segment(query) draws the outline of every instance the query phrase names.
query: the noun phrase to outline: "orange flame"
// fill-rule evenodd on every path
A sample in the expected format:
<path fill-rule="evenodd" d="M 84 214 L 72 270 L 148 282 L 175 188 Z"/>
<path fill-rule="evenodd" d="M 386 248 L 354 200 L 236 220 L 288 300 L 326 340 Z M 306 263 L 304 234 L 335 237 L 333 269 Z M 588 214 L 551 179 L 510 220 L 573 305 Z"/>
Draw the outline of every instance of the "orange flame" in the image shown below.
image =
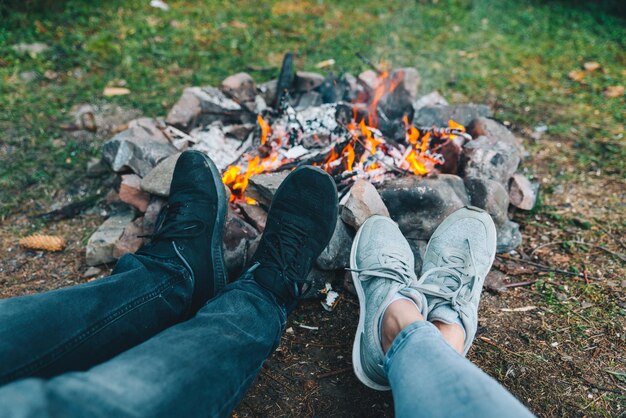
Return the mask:
<path fill-rule="evenodd" d="M 269 134 L 271 130 L 270 125 L 264 120 L 260 114 L 257 117 L 257 121 L 259 125 L 261 128 L 261 143 L 263 146 L 266 142 Z"/>
<path fill-rule="evenodd" d="M 376 154 L 376 149 L 378 145 L 382 144 L 382 141 L 376 139 L 370 129 L 365 124 L 364 120 L 361 120 L 359 124 L 359 129 L 366 137 L 366 147 L 372 154 Z"/>
<path fill-rule="evenodd" d="M 418 129 L 417 129 L 413 126 L 409 124 L 407 115 L 403 115 L 403 119 L 407 133 L 406 134 L 406 141 L 411 144 L 416 145 L 420 137 L 420 133 Z"/>
<path fill-rule="evenodd" d="M 350 143 L 343 149 L 341 154 L 343 158 L 345 158 L 346 165 L 346 169 L 348 170 L 352 170 L 355 158 L 355 152 L 353 147 L 351 143 Z"/>

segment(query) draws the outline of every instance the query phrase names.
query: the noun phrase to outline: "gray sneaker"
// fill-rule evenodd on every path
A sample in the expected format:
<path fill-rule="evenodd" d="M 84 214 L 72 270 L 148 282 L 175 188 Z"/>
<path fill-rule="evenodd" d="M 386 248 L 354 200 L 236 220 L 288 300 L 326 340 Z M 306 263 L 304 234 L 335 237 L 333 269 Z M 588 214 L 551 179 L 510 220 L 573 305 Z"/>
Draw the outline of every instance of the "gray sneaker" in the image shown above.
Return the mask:
<path fill-rule="evenodd" d="M 359 300 L 360 308 L 359 322 L 354 341 L 352 358 L 355 375 L 367 386 L 376 390 L 390 390 L 389 384 L 383 366 L 384 354 L 382 349 L 379 328 L 380 319 L 387 307 L 398 292 L 414 301 L 422 313 L 426 317 L 426 301 L 425 296 L 409 287 L 417 279 L 414 270 L 414 257 L 408 243 L 395 223 L 389 218 L 375 215 L 367 219 L 357 233 L 351 250 L 350 269 Z"/>
<path fill-rule="evenodd" d="M 471 206 L 467 206 L 456 211 L 446 218 L 437 228 L 429 241 L 425 254 L 421 277 L 413 287 L 427 296 L 429 314 L 427 319 L 431 322 L 437 320 L 449 324 L 457 322 L 459 318 L 465 331 L 464 355 L 469 350 L 477 329 L 477 312 L 484 280 L 492 265 L 496 250 L 496 229 L 490 215 L 481 209 Z"/>

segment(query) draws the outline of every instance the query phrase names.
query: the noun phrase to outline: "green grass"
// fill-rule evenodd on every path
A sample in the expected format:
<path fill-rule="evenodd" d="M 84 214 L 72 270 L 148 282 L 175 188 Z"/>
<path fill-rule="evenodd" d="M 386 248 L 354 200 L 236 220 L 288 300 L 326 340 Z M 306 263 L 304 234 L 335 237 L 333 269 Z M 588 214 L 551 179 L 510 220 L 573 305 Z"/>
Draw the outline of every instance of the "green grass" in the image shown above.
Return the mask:
<path fill-rule="evenodd" d="M 299 69 L 312 69 L 319 60 L 335 58 L 335 71 L 361 72 L 363 65 L 354 55 L 357 50 L 374 59 L 419 68 L 423 79 L 421 92 L 437 89 L 453 101 L 487 102 L 495 108 L 497 118 L 510 121 L 516 128 L 529 128 L 545 122 L 552 138 L 576 142 L 578 151 L 574 163 L 583 170 L 597 170 L 623 176 L 626 155 L 623 138 L 624 98 L 606 99 L 602 93 L 607 86 L 625 84 L 624 42 L 626 31 L 623 18 L 611 15 L 620 2 L 607 2 L 591 5 L 538 1 L 401 1 L 219 2 L 171 1 L 169 13 L 149 7 L 148 1 L 111 1 L 93 5 L 83 1 L 62 2 L 30 1 L 0 8 L 0 219 L 23 208 L 34 209 L 57 189 L 80 183 L 87 158 L 98 154 L 99 141 L 78 141 L 59 129 L 72 105 L 83 102 L 114 102 L 128 108 L 136 108 L 150 116 L 164 115 L 186 85 L 216 84 L 229 74 L 251 67 L 275 70 L 251 72 L 259 82 L 276 76 L 283 52 L 297 51 Z M 583 84 L 569 80 L 566 74 L 591 60 L 601 63 L 603 70 L 588 74 Z M 35 57 L 14 52 L 10 46 L 22 42 L 44 42 L 51 48 Z M 132 93 L 125 97 L 102 98 L 103 87 L 117 80 L 125 80 Z M 47 69 L 59 73 L 58 80 L 20 81 L 20 72 L 35 71 L 41 76 Z M 24 9 L 42 9 L 48 12 L 25 12 Z M 66 145 L 60 147 L 55 139 L 62 139 Z M 84 75 L 78 78 L 72 75 L 79 71 Z"/>

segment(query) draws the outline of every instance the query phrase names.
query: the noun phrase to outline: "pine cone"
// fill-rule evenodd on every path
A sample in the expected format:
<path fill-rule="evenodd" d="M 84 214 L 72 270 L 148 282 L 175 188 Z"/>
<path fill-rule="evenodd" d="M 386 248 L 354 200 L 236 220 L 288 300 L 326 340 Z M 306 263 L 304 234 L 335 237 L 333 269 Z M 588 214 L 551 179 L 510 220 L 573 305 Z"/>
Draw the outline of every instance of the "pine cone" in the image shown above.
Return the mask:
<path fill-rule="evenodd" d="M 26 248 L 36 250 L 55 251 L 59 251 L 63 250 L 66 245 L 65 241 L 62 237 L 56 236 L 35 234 L 22 238 L 19 242 L 19 244 Z"/>

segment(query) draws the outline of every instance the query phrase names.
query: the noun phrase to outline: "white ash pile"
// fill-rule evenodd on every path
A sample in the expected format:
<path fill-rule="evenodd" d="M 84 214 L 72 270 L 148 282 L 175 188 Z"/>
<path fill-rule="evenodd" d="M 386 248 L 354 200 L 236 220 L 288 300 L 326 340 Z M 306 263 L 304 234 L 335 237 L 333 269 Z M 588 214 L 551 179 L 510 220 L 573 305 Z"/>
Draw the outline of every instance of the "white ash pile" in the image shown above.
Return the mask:
<path fill-rule="evenodd" d="M 200 150 L 210 156 L 222 172 L 230 203 L 224 235 L 224 252 L 230 277 L 234 279 L 242 272 L 255 249 L 265 225 L 266 212 L 277 187 L 291 169 L 303 164 L 313 164 L 321 167 L 334 177 L 340 194 L 340 217 L 332 240 L 318 260 L 313 272 L 317 289 L 343 278 L 354 233 L 366 218 L 373 214 L 389 215 L 397 222 L 414 249 L 418 274 L 425 245 L 436 227 L 448 214 L 465 205 L 481 206 L 491 214 L 498 228 L 498 252 L 511 251 L 521 243 L 520 227 L 509 219 L 513 210 L 531 210 L 537 197 L 537 185 L 518 172 L 524 152 L 521 142 L 505 126 L 490 118 L 491 110 L 485 105 L 465 104 L 450 105 L 436 92 L 418 96 L 420 79 L 416 69 L 406 68 L 384 71 L 374 68 L 360 74 L 324 75 L 294 70 L 293 57 L 287 54 L 278 79 L 257 85 L 250 75 L 241 72 L 226 78 L 219 87 L 188 87 L 165 118 L 140 118 L 130 122 L 127 129 L 111 138 L 103 147 L 103 159 L 119 177 L 119 186 L 110 193 L 109 200 L 125 203 L 90 238 L 87 248 L 87 264 L 92 265 L 111 262 L 125 253 L 136 251 L 143 242 L 137 235 L 151 234 L 158 213 L 168 195 L 172 172 L 178 155 L 186 149 Z"/>

